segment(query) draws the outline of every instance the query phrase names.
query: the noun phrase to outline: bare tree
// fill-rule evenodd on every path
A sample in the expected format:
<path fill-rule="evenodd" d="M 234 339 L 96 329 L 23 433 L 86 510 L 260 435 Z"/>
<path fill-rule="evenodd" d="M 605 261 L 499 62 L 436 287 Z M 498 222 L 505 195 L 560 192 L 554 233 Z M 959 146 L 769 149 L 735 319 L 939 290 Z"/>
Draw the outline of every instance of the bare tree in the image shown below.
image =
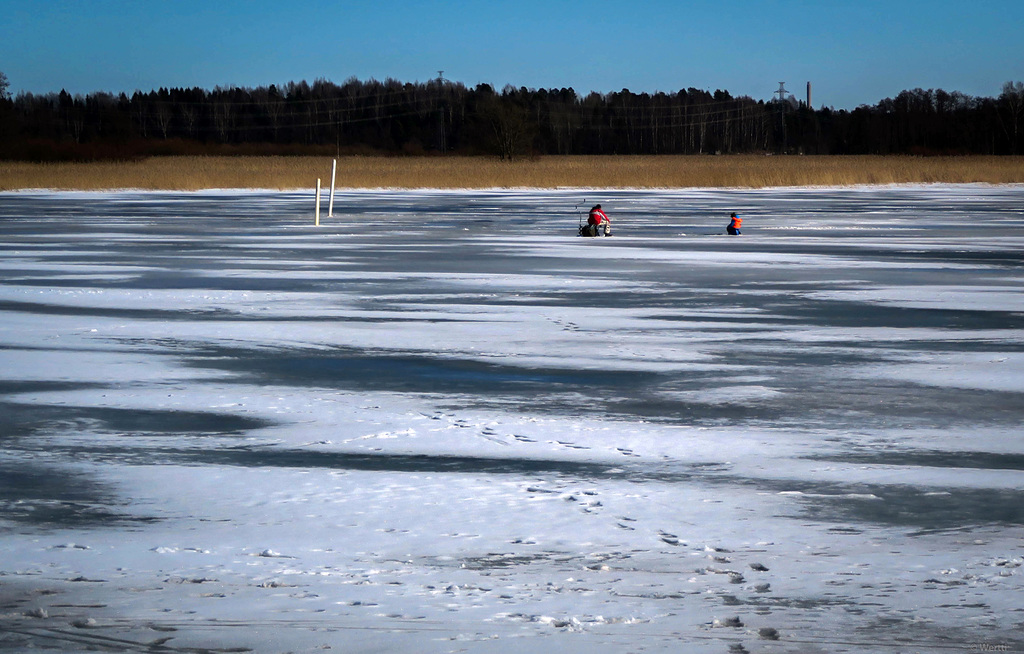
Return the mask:
<path fill-rule="evenodd" d="M 223 88 L 218 86 L 214 90 L 213 113 L 213 120 L 220 143 L 227 143 L 229 138 L 229 133 L 233 127 L 234 119 L 234 108 L 231 101 L 231 89 L 227 87 Z"/>
<path fill-rule="evenodd" d="M 527 111 L 511 97 L 515 94 L 515 90 L 508 86 L 504 89 L 503 96 L 492 96 L 482 109 L 487 120 L 490 125 L 500 159 L 512 161 L 518 156 L 528 151 L 531 137 L 531 128 Z"/>
<path fill-rule="evenodd" d="M 185 122 L 186 130 L 187 135 L 191 138 L 195 137 L 198 114 L 196 106 L 184 101 L 179 107 L 180 111 Z"/>
<path fill-rule="evenodd" d="M 1000 115 L 1000 120 L 1011 146 L 1011 153 L 1015 155 L 1018 153 L 1019 136 L 1021 123 L 1024 116 L 1024 82 L 1007 81 L 1002 88 L 1002 93 L 999 98 L 1001 104 L 1005 109 L 999 113 L 1007 113 L 1007 119 L 1004 123 L 1002 115 Z"/>
<path fill-rule="evenodd" d="M 274 142 L 277 142 L 281 120 L 284 114 L 285 108 L 285 101 L 275 85 L 271 85 L 260 98 L 271 124 Z"/>
<path fill-rule="evenodd" d="M 703 154 L 705 151 L 705 147 L 708 128 L 711 116 L 711 108 L 707 102 L 702 101 L 697 104 L 697 123 L 699 138 L 698 153 Z"/>
<path fill-rule="evenodd" d="M 0 71 L 0 100 L 9 99 L 9 95 L 8 91 L 10 84 L 6 74 Z"/>
<path fill-rule="evenodd" d="M 172 108 L 168 102 L 162 100 L 155 103 L 154 108 L 154 115 L 159 129 L 165 141 L 168 137 L 168 133 L 173 115 Z"/>
<path fill-rule="evenodd" d="M 133 94 L 131 100 L 131 113 L 135 120 L 140 135 L 144 138 L 148 138 L 147 127 L 148 118 L 147 113 L 147 105 L 144 94 L 137 90 Z"/>

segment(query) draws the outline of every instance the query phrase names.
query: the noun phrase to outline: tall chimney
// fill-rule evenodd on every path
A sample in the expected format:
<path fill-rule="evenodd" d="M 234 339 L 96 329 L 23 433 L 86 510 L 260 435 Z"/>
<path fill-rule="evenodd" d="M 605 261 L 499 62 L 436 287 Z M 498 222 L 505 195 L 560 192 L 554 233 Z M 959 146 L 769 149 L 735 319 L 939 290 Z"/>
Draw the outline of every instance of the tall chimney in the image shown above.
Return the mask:
<path fill-rule="evenodd" d="M 808 80 L 806 89 L 807 101 L 807 105 L 808 109 L 812 109 L 811 102 L 811 82 Z"/>

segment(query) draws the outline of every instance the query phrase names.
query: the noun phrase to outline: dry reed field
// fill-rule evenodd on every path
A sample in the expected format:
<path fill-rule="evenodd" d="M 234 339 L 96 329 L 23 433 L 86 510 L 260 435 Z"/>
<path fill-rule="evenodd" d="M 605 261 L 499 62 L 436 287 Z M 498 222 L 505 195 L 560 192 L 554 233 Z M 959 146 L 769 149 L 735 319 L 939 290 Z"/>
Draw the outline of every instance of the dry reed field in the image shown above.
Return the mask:
<path fill-rule="evenodd" d="M 840 186 L 909 183 L 1024 183 L 1024 157 L 796 156 L 729 155 L 725 156 L 581 156 L 545 157 L 508 162 L 486 157 L 343 157 L 338 159 L 337 185 L 342 188 L 546 188 L 569 187 L 623 188 L 689 188 L 716 187 L 757 188 L 787 186 Z M 239 157 L 156 157 L 134 162 L 52 163 L 0 162 L 0 191 L 30 189 L 81 190 L 136 189 L 163 190 L 195 190 L 219 188 L 297 189 L 315 187 L 317 177 L 329 186 L 332 161 L 329 157 Z"/>

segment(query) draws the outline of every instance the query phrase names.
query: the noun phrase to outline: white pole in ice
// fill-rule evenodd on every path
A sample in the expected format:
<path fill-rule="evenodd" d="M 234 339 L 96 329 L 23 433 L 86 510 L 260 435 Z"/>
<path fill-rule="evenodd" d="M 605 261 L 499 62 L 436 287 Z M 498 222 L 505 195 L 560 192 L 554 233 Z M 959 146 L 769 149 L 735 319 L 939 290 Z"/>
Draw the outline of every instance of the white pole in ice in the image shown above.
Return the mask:
<path fill-rule="evenodd" d="M 329 205 L 329 210 L 328 217 L 333 217 L 333 209 L 335 193 L 335 181 L 336 173 L 337 161 L 335 158 L 333 161 Z"/>
<path fill-rule="evenodd" d="M 316 192 L 315 211 L 315 225 L 319 227 L 320 221 L 320 214 L 321 192 L 321 179 L 317 178 Z"/>

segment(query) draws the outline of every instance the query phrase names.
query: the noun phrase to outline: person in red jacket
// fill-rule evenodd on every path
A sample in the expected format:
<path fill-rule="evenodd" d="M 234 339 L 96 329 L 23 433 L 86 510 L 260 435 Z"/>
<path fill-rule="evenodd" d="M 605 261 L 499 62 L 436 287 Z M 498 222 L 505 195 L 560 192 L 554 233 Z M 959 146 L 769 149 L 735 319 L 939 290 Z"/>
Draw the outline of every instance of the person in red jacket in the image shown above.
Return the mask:
<path fill-rule="evenodd" d="M 590 210 L 587 223 L 590 228 L 590 232 L 592 236 L 596 236 L 603 225 L 604 232 L 604 236 L 611 236 L 610 225 L 610 221 L 607 215 L 603 212 L 600 204 L 597 204 Z"/>
<path fill-rule="evenodd" d="M 738 235 L 741 233 L 740 228 L 742 223 L 742 219 L 734 212 L 730 216 L 731 219 L 727 229 L 728 234 L 733 235 Z"/>

